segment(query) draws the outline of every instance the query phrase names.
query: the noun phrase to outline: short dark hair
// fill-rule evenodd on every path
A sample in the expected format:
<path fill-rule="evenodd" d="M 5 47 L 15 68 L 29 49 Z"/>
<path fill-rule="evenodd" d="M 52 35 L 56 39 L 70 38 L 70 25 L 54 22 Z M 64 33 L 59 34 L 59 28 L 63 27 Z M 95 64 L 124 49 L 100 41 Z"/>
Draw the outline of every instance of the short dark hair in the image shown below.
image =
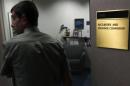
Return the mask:
<path fill-rule="evenodd" d="M 35 4 L 31 1 L 22 1 L 20 2 L 14 6 L 12 7 L 11 12 L 15 12 L 15 14 L 19 17 L 25 16 L 29 22 L 31 26 L 37 26 L 38 24 L 38 17 L 39 15 L 38 10 Z"/>

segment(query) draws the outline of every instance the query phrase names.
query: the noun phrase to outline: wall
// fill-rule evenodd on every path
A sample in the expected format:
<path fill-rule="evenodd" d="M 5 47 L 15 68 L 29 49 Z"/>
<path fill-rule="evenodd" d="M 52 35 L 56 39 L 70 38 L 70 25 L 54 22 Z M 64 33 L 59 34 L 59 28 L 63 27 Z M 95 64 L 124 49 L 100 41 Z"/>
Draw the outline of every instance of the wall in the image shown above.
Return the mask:
<path fill-rule="evenodd" d="M 3 25 L 2 20 L 2 16 L 0 16 L 0 68 L 1 66 L 1 60 L 2 48 L 3 35 L 3 34 L 2 31 L 3 33 L 2 23 Z M 2 5 L 0 0 L 0 15 L 2 15 Z"/>
<path fill-rule="evenodd" d="M 72 32 L 74 28 L 74 19 L 77 18 L 83 18 L 85 19 L 85 23 L 87 21 L 89 20 L 89 0 L 53 0 L 55 1 L 49 0 L 33 0 L 36 4 L 39 10 L 39 27 L 41 31 L 49 34 L 56 38 L 59 38 L 62 34 L 61 35 L 59 34 L 60 26 L 63 24 L 68 27 L 71 31 Z M 89 26 L 86 25 L 86 23 L 85 24 L 85 28 L 83 32 L 83 36 L 88 36 L 88 38 L 90 34 L 89 33 Z M 72 33 L 71 34 L 72 36 Z"/>
<path fill-rule="evenodd" d="M 129 6 L 130 0 L 90 0 L 90 9 L 91 31 L 91 41 L 92 45 L 91 49 L 88 49 L 89 56 L 91 57 L 91 61 L 92 75 L 92 82 L 93 86 L 130 86 L 130 48 L 128 51 L 113 49 L 101 48 L 97 48 L 96 45 L 96 30 L 96 11 L 101 10 L 107 10 L 124 9 L 130 9 L 130 4 Z"/>

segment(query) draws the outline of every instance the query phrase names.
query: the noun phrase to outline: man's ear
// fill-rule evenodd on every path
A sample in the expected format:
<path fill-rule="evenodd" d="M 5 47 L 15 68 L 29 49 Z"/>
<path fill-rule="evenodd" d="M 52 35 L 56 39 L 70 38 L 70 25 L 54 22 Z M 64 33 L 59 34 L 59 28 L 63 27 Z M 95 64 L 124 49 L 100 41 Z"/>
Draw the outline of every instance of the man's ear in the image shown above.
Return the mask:
<path fill-rule="evenodd" d="M 28 25 L 28 21 L 26 17 L 24 16 L 23 15 L 22 19 L 21 23 L 22 22 L 24 26 L 27 26 Z"/>

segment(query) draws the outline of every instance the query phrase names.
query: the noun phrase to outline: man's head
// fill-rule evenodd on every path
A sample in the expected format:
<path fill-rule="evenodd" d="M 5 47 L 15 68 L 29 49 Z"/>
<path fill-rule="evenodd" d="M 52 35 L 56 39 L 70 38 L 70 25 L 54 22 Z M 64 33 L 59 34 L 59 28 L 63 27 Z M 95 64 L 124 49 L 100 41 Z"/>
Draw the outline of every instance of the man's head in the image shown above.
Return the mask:
<path fill-rule="evenodd" d="M 38 18 L 39 14 L 37 8 L 33 2 L 31 1 L 23 1 L 17 4 L 11 9 L 12 17 L 12 26 L 16 31 L 20 33 L 24 31 L 25 28 L 30 27 L 37 26 L 38 24 Z"/>

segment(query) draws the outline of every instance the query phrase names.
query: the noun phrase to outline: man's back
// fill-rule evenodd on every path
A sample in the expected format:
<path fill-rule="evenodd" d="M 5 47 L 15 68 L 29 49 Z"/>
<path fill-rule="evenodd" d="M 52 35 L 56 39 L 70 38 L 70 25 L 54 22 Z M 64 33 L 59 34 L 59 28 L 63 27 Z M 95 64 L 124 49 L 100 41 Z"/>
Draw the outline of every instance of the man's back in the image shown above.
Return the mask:
<path fill-rule="evenodd" d="M 45 86 L 43 85 L 50 86 L 58 86 L 63 78 L 64 72 L 67 71 L 68 71 L 68 67 L 65 55 L 64 56 L 64 52 L 61 46 L 58 41 L 56 41 L 49 36 L 45 34 L 38 32 L 40 31 L 33 32 L 29 30 L 26 31 L 26 32 L 13 38 L 11 42 L 8 43 L 6 49 L 8 53 L 6 56 L 9 60 L 8 64 L 9 63 L 13 66 L 10 66 L 10 69 L 14 69 L 10 71 L 6 70 L 3 70 L 3 75 L 8 75 L 5 73 L 9 73 L 11 77 L 15 78 L 14 79 L 14 83 L 17 85 L 15 86 Z M 8 47 L 13 47 L 8 49 L 10 49 L 11 50 L 7 50 Z M 12 71 L 12 73 L 10 72 Z"/>
<path fill-rule="evenodd" d="M 14 82 L 14 86 L 57 86 L 62 78 L 62 74 L 63 76 L 63 81 L 65 85 L 66 86 L 67 86 L 71 85 L 69 75 L 67 63 L 66 58 L 64 54 L 63 50 L 58 42 L 49 36 L 45 34 L 39 32 L 37 28 L 38 26 L 38 21 L 39 13 L 37 8 L 34 2 L 25 0 L 26 1 L 22 1 L 13 6 L 10 11 L 11 13 L 11 17 L 12 21 L 11 25 L 13 29 L 18 35 L 17 35 L 8 42 L 5 45 L 5 52 L 4 54 L 5 62 L 2 69 L 2 75 L 4 75 L 8 77 L 12 77 Z"/>

